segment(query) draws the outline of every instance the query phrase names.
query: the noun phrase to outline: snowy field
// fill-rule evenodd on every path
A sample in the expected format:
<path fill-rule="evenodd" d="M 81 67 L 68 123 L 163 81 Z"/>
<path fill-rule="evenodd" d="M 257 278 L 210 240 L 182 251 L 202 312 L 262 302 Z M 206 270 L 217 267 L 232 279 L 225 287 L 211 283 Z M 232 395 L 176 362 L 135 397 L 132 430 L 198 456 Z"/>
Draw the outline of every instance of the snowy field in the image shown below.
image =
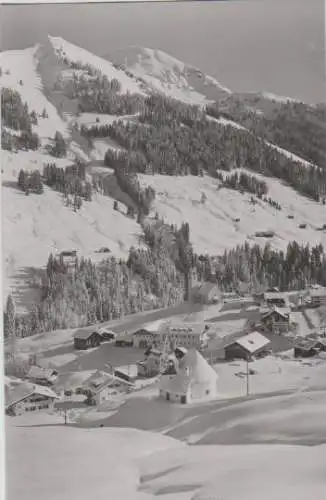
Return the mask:
<path fill-rule="evenodd" d="M 168 222 L 180 226 L 183 221 L 189 222 L 191 239 L 197 252 L 202 254 L 206 251 L 212 255 L 223 253 L 225 249 L 231 249 L 247 240 L 264 245 L 268 240 L 274 248 L 283 249 L 287 247 L 288 242 L 295 240 L 299 243 L 320 244 L 326 245 L 326 233 L 315 230 L 322 224 L 324 216 L 324 206 L 301 196 L 289 187 L 274 179 L 268 179 L 255 174 L 257 178 L 265 179 L 269 190 L 268 195 L 281 205 L 282 210 L 278 211 L 267 203 L 260 201 L 254 206 L 250 203 L 250 195 L 224 188 L 218 189 L 218 182 L 207 176 L 202 177 L 176 177 L 157 175 L 153 176 L 139 175 L 142 185 L 152 185 L 156 191 L 156 198 L 153 209 Z M 254 237 L 255 231 L 273 230 L 277 235 L 271 239 Z M 298 225 L 304 223 L 308 224 L 306 229 L 299 229 Z M 206 197 L 205 203 L 201 205 L 201 196 L 203 192 Z M 288 215 L 293 215 L 295 219 L 288 219 Z M 236 218 L 240 218 L 240 222 L 235 222 Z M 246 173 L 253 174 L 247 170 Z"/>
<path fill-rule="evenodd" d="M 7 443 L 7 490 L 10 499 L 43 500 L 87 499 L 142 500 L 153 500 L 158 497 L 168 500 L 273 500 L 290 500 L 324 499 L 326 484 L 326 444 L 314 446 L 296 446 L 301 439 L 325 442 L 326 437 L 324 417 L 325 393 L 312 393 L 277 397 L 243 402 L 227 407 L 210 406 L 181 420 L 170 432 L 196 446 L 189 446 L 168 436 L 127 428 L 78 428 L 62 425 L 62 415 L 26 415 L 14 418 L 6 417 Z"/>
<path fill-rule="evenodd" d="M 1 52 L 0 57 L 0 65 L 2 69 L 2 75 L 0 81 L 1 87 L 8 87 L 19 92 L 23 102 L 27 102 L 30 113 L 33 109 L 38 115 L 42 114 L 44 108 L 48 114 L 48 118 L 43 118 L 38 116 L 38 125 L 33 126 L 33 130 L 37 133 L 42 140 L 42 144 L 48 143 L 48 139 L 54 137 L 56 131 L 60 131 L 66 139 L 69 135 L 66 124 L 60 117 L 55 107 L 44 96 L 41 79 L 37 72 L 37 61 L 36 54 L 38 46 L 22 50 Z M 9 70 L 9 74 L 5 73 Z"/>

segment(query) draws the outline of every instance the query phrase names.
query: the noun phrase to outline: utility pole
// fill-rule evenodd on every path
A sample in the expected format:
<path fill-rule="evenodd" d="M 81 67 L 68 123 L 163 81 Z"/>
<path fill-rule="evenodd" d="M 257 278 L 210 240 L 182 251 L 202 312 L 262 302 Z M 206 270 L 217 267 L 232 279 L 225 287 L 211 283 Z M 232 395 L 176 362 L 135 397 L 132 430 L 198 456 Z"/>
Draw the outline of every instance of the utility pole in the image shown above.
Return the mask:
<path fill-rule="evenodd" d="M 248 398 L 249 394 L 249 362 L 248 357 L 247 355 L 246 362 L 246 395 Z"/>

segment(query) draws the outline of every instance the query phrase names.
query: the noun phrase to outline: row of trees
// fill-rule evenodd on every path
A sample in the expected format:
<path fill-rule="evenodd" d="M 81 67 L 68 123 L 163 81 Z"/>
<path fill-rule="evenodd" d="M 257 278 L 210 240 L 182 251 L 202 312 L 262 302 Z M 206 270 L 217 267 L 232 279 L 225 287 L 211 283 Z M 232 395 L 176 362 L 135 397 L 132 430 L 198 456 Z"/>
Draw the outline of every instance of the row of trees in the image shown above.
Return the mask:
<path fill-rule="evenodd" d="M 18 180 L 17 184 L 20 189 L 27 194 L 32 193 L 39 194 L 43 194 L 44 191 L 42 179 L 40 172 L 38 170 L 30 171 L 26 171 L 21 169 L 18 176 Z"/>
<path fill-rule="evenodd" d="M 313 107 L 300 102 L 290 101 L 283 103 L 277 103 L 274 107 L 272 111 L 268 111 L 263 114 L 254 113 L 245 108 L 240 102 L 229 108 L 227 114 L 223 111 L 223 115 L 238 122 L 259 136 L 283 148 L 288 150 L 309 161 L 325 169 L 326 167 L 325 128 L 326 114 L 325 109 L 321 106 Z M 214 108 L 210 107 L 207 110 L 209 114 L 215 117 Z"/>
<path fill-rule="evenodd" d="M 318 283 L 324 286 L 326 285 L 326 256 L 322 244 L 311 247 L 307 245 L 300 245 L 295 241 L 288 244 L 286 251 L 273 250 L 269 243 L 263 249 L 258 245 L 251 246 L 247 243 L 238 246 L 234 249 L 225 251 L 223 255 L 218 257 L 201 256 L 201 260 L 195 256 L 195 266 L 200 277 L 202 276 L 206 280 L 217 281 L 224 291 L 236 290 L 240 282 L 246 284 L 254 291 L 271 287 L 277 287 L 282 291 L 304 288 L 310 284 Z"/>
<path fill-rule="evenodd" d="M 43 175 L 44 183 L 53 189 L 62 193 L 63 193 L 67 205 L 73 205 L 74 210 L 80 209 L 82 205 L 82 200 L 88 201 L 92 201 L 92 184 L 86 180 L 86 166 L 80 162 L 65 168 L 57 167 L 55 163 L 45 165 L 44 168 Z"/>
<path fill-rule="evenodd" d="M 109 149 L 105 155 L 104 164 L 114 169 L 119 186 L 121 190 L 127 193 L 138 208 L 141 215 L 148 215 L 155 197 L 155 190 L 151 186 L 141 187 L 138 177 L 133 168 L 133 158 L 137 153 L 128 153 L 124 151 L 118 151 Z"/>
<path fill-rule="evenodd" d="M 246 192 L 254 194 L 261 199 L 263 195 L 267 194 L 268 190 L 266 182 L 258 179 L 255 176 L 249 175 L 244 172 L 236 172 L 232 174 L 223 178 L 223 186 L 228 188 Z"/>

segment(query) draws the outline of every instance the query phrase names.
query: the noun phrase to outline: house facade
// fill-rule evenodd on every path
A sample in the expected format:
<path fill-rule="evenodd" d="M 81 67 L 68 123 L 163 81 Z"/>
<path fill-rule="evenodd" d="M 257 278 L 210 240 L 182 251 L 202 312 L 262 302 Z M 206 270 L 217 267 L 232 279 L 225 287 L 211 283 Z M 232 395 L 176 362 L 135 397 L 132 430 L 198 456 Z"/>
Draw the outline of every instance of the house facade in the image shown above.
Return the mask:
<path fill-rule="evenodd" d="M 263 305 L 265 305 L 270 308 L 275 307 L 281 308 L 289 306 L 289 302 L 286 296 L 285 295 L 278 292 L 265 292 L 263 296 Z"/>
<path fill-rule="evenodd" d="M 92 374 L 90 378 L 84 382 L 83 387 L 84 393 L 88 395 L 98 406 L 113 398 L 115 398 L 124 394 L 134 387 L 133 384 L 114 375 L 98 370 L 93 374 Z"/>
<path fill-rule="evenodd" d="M 274 333 L 283 333 L 289 331 L 291 324 L 291 315 L 290 311 L 286 309 L 282 309 L 275 307 L 268 311 L 262 311 L 260 321 L 262 325 L 265 329 Z"/>
<path fill-rule="evenodd" d="M 15 416 L 20 415 L 26 412 L 29 412 L 45 410 L 53 410 L 55 401 L 59 399 L 59 396 L 52 390 L 46 387 L 34 384 L 24 384 L 9 391 L 6 397 L 5 411 L 7 415 Z"/>
<path fill-rule="evenodd" d="M 133 335 L 133 343 L 134 347 L 145 349 L 153 346 L 155 342 L 156 336 L 154 333 L 149 331 L 144 328 L 137 330 Z"/>
<path fill-rule="evenodd" d="M 267 351 L 270 344 L 269 340 L 258 332 L 253 332 L 236 339 L 231 343 L 224 347 L 225 359 L 229 361 L 235 359 L 240 359 L 249 360 L 256 356 L 261 355 L 262 353 Z"/>
<path fill-rule="evenodd" d="M 75 332 L 74 337 L 74 345 L 76 349 L 87 349 L 98 346 L 100 345 L 102 338 L 100 334 L 97 331 L 85 330 L 80 329 Z"/>
<path fill-rule="evenodd" d="M 183 347 L 187 349 L 195 348 L 196 349 L 200 349 L 206 346 L 208 341 L 208 330 L 207 325 L 203 324 L 191 324 L 183 323 L 179 325 L 172 325 L 164 332 L 163 337 L 168 337 L 169 341 L 177 347 Z"/>
<path fill-rule="evenodd" d="M 326 306 L 326 288 L 318 288 L 310 290 L 311 305 L 314 307 Z"/>

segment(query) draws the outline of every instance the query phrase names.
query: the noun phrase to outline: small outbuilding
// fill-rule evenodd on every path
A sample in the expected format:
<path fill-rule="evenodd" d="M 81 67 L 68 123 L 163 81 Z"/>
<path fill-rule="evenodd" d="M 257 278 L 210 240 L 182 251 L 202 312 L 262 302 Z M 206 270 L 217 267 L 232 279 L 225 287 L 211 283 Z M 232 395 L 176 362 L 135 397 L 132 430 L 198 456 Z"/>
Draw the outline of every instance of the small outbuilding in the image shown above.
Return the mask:
<path fill-rule="evenodd" d="M 43 368 L 36 365 L 32 365 L 26 376 L 27 379 L 31 382 L 42 385 L 46 385 L 49 386 L 54 384 L 57 379 L 59 373 L 55 370 L 50 368 Z"/>
<path fill-rule="evenodd" d="M 249 360 L 253 357 L 268 352 L 268 348 L 270 344 L 270 340 L 258 332 L 253 332 L 248 334 L 234 340 L 229 344 L 224 347 L 226 360 L 241 359 Z"/>
<path fill-rule="evenodd" d="M 75 348 L 80 349 L 88 349 L 90 348 L 99 346 L 101 342 L 102 338 L 99 332 L 93 330 L 79 329 L 74 334 L 74 344 Z"/>

